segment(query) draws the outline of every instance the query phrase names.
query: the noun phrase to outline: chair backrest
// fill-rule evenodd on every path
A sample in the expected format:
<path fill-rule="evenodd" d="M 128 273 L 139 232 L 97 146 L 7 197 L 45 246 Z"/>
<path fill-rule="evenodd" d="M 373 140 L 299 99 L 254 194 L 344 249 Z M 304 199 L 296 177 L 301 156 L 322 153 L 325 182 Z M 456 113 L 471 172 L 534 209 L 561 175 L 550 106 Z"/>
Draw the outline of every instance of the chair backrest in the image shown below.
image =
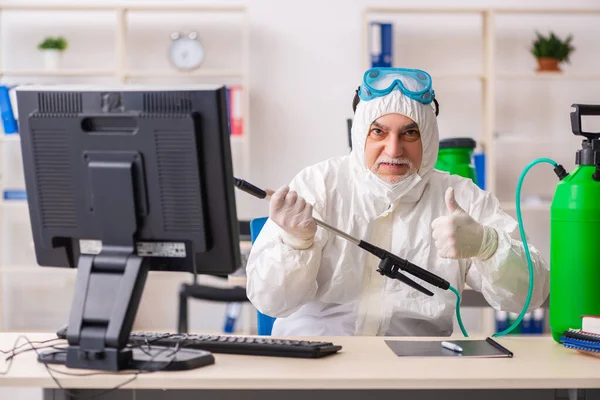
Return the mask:
<path fill-rule="evenodd" d="M 260 311 L 257 311 L 257 325 L 258 335 L 269 336 L 271 335 L 272 327 L 274 322 L 276 318 L 271 317 L 261 313 Z M 251 242 L 254 243 L 264 225 L 268 219 L 268 217 L 261 217 L 253 219 L 250 223 Z"/>
<path fill-rule="evenodd" d="M 268 217 L 259 217 L 261 218 L 256 218 L 251 220 L 250 222 L 250 226 L 251 242 L 254 243 L 264 225 L 268 219 Z"/>

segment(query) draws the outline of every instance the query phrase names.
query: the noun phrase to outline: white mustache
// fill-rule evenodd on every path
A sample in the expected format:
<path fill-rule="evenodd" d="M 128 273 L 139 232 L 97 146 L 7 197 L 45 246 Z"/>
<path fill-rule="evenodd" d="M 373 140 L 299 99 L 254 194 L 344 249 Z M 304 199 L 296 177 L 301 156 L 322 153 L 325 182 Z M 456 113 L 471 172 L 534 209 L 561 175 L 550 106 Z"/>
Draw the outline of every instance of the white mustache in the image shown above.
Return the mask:
<path fill-rule="evenodd" d="M 403 165 L 408 165 L 410 171 L 413 169 L 413 165 L 411 161 L 407 158 L 403 157 L 394 158 L 385 156 L 380 156 L 377 160 L 374 165 L 374 169 L 376 170 L 382 163 L 392 164 Z"/>

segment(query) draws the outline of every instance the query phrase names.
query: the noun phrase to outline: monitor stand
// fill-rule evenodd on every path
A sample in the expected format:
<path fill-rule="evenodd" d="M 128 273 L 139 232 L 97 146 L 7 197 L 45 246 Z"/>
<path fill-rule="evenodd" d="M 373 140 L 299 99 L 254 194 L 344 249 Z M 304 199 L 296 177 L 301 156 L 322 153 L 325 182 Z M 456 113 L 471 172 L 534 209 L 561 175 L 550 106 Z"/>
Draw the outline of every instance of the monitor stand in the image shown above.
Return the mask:
<path fill-rule="evenodd" d="M 136 187 L 144 184 L 143 169 L 140 163 L 141 158 L 137 152 L 96 152 L 84 153 L 91 190 L 91 201 L 90 212 L 94 214 L 97 230 L 101 236 L 102 246 L 100 253 L 95 255 L 80 254 L 77 265 L 77 275 L 66 335 L 69 346 L 65 349 L 41 354 L 38 359 L 44 363 L 60 363 L 72 368 L 114 371 L 128 369 L 188 369 L 215 363 L 213 355 L 207 351 L 146 346 L 129 347 L 128 342 L 149 269 L 146 260 L 136 254 L 134 237 L 138 229 L 137 218 L 139 212 L 144 213 L 141 199 L 136 200 Z"/>
<path fill-rule="evenodd" d="M 121 369 L 126 369 L 146 371 L 177 371 L 193 369 L 208 365 L 214 364 L 215 360 L 213 354 L 207 351 L 191 349 L 154 346 L 143 346 L 143 347 L 131 349 L 131 358 L 126 366 Z M 44 364 L 52 364 L 67 365 L 67 353 L 64 351 L 54 350 L 45 352 L 39 354 L 38 361 Z"/>

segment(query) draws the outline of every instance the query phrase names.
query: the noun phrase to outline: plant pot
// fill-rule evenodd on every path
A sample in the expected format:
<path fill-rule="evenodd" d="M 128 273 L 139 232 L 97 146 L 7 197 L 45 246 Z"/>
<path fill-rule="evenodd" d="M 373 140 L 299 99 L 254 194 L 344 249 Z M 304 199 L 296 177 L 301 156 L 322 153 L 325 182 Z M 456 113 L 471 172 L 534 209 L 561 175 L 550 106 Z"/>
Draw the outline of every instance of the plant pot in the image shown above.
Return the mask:
<path fill-rule="evenodd" d="M 44 59 L 44 66 L 46 70 L 55 70 L 59 68 L 62 54 L 62 51 L 53 49 L 48 49 L 46 50 L 42 50 L 43 55 Z"/>
<path fill-rule="evenodd" d="M 559 63 L 558 59 L 550 57 L 539 57 L 541 58 L 537 58 L 538 66 L 537 72 L 561 72 L 561 70 L 558 65 Z"/>

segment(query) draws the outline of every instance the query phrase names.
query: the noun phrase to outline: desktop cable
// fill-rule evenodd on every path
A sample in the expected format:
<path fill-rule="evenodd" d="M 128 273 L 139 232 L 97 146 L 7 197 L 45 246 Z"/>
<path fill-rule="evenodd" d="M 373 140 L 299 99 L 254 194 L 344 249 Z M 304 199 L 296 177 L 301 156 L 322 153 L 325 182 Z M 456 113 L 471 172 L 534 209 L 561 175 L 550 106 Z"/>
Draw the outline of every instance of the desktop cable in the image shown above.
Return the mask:
<path fill-rule="evenodd" d="M 87 400 L 96 398 L 107 394 L 119 389 L 135 380 L 138 375 L 166 370 L 168 364 L 162 368 L 156 369 L 152 368 L 150 369 L 140 368 L 132 372 L 102 372 L 80 373 L 71 373 L 57 370 L 51 367 L 47 361 L 43 363 L 50 376 L 60 390 L 64 390 L 69 399 L 76 399 Z M 60 374 L 70 376 L 78 376 L 115 375 L 133 375 L 132 377 L 121 383 L 109 389 L 87 396 L 74 395 L 69 393 L 69 389 L 65 389 L 60 383 L 55 374 Z M 55 342 L 64 340 L 61 337 L 42 341 L 31 341 L 25 335 L 20 335 L 16 339 L 12 349 L 8 350 L 0 350 L 0 354 L 9 355 L 3 360 L 9 363 L 4 371 L 0 371 L 0 375 L 5 375 L 10 372 L 14 358 L 19 355 L 33 350 L 39 358 L 41 354 L 39 350 L 51 348 L 58 350 L 62 350 L 66 352 L 67 347 L 59 347 Z M 174 361 L 178 352 L 182 349 L 182 345 L 181 346 L 167 347 L 152 356 L 155 357 L 165 352 L 169 352 L 168 356 Z M 132 348 L 139 348 L 144 351 L 143 347 L 150 344 L 140 344 L 127 347 Z M 19 344 L 19 342 L 24 339 L 27 343 Z M 153 360 L 150 358 L 149 363 Z M 23 348 L 28 345 L 29 347 Z M 43 345 L 38 347 L 37 345 Z"/>

